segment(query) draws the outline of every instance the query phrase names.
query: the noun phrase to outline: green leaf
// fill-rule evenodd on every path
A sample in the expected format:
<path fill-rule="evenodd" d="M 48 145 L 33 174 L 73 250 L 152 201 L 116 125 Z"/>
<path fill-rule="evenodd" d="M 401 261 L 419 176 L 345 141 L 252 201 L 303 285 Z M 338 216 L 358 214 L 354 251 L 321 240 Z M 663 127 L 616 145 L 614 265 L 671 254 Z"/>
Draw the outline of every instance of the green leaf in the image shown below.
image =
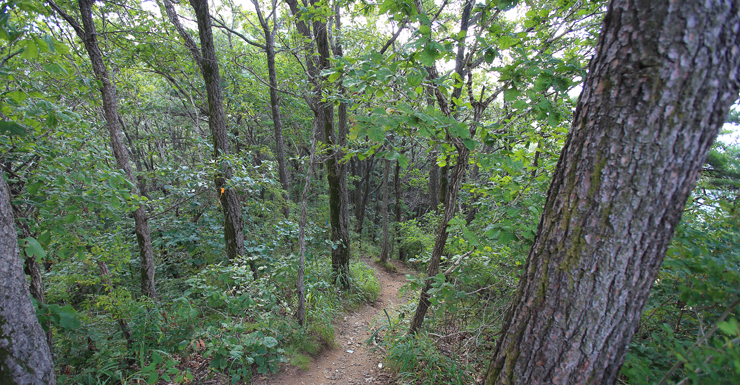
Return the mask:
<path fill-rule="evenodd" d="M 56 51 L 56 45 L 54 40 L 52 36 L 47 34 L 45 36 L 44 34 L 43 40 L 46 44 L 48 48 L 48 51 L 53 53 L 54 52 Z"/>
<path fill-rule="evenodd" d="M 65 223 L 68 224 L 75 222 L 77 219 L 77 215 L 75 214 L 69 214 L 65 216 Z"/>
<path fill-rule="evenodd" d="M 327 80 L 330 82 L 333 82 L 337 80 L 342 75 L 341 72 L 335 72 L 330 75 L 329 76 Z"/>
<path fill-rule="evenodd" d="M 740 326 L 737 320 L 733 318 L 728 321 L 719 323 L 717 326 L 721 330 L 727 334 L 732 337 L 740 335 Z"/>
<path fill-rule="evenodd" d="M 426 47 L 419 53 L 419 61 L 426 67 L 432 67 L 435 63 L 439 52 L 437 50 Z"/>
<path fill-rule="evenodd" d="M 504 11 L 507 11 L 513 8 L 517 5 L 518 1 L 519 0 L 499 0 L 498 3 L 497 8 Z"/>
<path fill-rule="evenodd" d="M 512 108 L 519 110 L 523 110 L 527 108 L 528 107 L 528 103 L 523 100 L 517 100 L 517 101 L 513 103 Z"/>
<path fill-rule="evenodd" d="M 17 123 L 13 122 L 0 121 L 0 134 L 8 135 L 21 136 L 25 135 L 25 129 Z"/>
<path fill-rule="evenodd" d="M 273 337 L 268 337 L 270 336 L 266 337 L 265 337 L 263 341 L 263 345 L 268 348 L 272 348 L 276 346 L 278 343 L 278 341 Z"/>
<path fill-rule="evenodd" d="M 407 168 L 409 161 L 407 157 L 404 155 L 402 153 L 398 159 L 399 164 L 403 169 Z"/>
<path fill-rule="evenodd" d="M 36 44 L 33 40 L 26 40 L 25 43 L 25 50 L 21 53 L 21 57 L 27 60 L 30 60 L 38 58 L 39 54 L 39 52 L 38 48 Z"/>
<path fill-rule="evenodd" d="M 498 236 L 498 241 L 501 243 L 505 245 L 511 242 L 515 239 L 515 235 L 513 233 L 506 231 L 502 231 Z"/>
<path fill-rule="evenodd" d="M 534 86 L 534 90 L 537 92 L 542 92 L 547 90 L 552 83 L 553 80 L 551 76 L 547 75 L 540 75 L 536 80 Z"/>
<path fill-rule="evenodd" d="M 25 244 L 25 251 L 26 255 L 30 258 L 31 257 L 42 258 L 46 256 L 46 254 L 43 248 L 39 242 L 35 238 L 31 237 L 24 238 Z"/>
<path fill-rule="evenodd" d="M 51 239 L 51 233 L 48 231 L 44 231 L 38 238 L 38 240 L 41 244 L 46 245 L 48 245 Z"/>
<path fill-rule="evenodd" d="M 65 329 L 70 330 L 74 330 L 80 327 L 81 323 L 78 317 L 76 310 L 70 305 L 59 308 L 57 314 L 59 318 L 59 326 Z"/>
<path fill-rule="evenodd" d="M 422 82 L 423 78 L 421 74 L 417 72 L 411 72 L 407 77 L 407 79 L 409 86 L 419 86 Z"/>
<path fill-rule="evenodd" d="M 494 49 L 490 48 L 488 49 L 487 49 L 484 55 L 484 60 L 489 64 L 491 64 L 496 57 L 497 56 L 497 52 Z"/>
<path fill-rule="evenodd" d="M 44 67 L 46 71 L 53 75 L 57 75 L 61 74 L 66 75 L 68 74 L 65 68 L 56 63 L 47 63 L 49 64 L 44 64 Z"/>
<path fill-rule="evenodd" d="M 46 123 L 47 127 L 51 128 L 55 128 L 58 124 L 58 120 L 55 114 L 51 113 L 47 116 Z"/>
<path fill-rule="evenodd" d="M 15 90 L 8 93 L 7 94 L 8 96 L 16 102 L 19 103 L 23 102 L 24 100 L 28 98 L 28 95 L 24 92 L 20 90 Z"/>
<path fill-rule="evenodd" d="M 510 88 L 512 89 L 506 89 L 504 92 L 504 100 L 507 101 L 513 101 L 522 94 L 521 91 L 518 90 L 514 88 Z"/>
<path fill-rule="evenodd" d="M 551 127 L 555 127 L 559 125 L 561 118 L 560 113 L 556 112 L 551 112 L 548 116 L 548 123 Z"/>

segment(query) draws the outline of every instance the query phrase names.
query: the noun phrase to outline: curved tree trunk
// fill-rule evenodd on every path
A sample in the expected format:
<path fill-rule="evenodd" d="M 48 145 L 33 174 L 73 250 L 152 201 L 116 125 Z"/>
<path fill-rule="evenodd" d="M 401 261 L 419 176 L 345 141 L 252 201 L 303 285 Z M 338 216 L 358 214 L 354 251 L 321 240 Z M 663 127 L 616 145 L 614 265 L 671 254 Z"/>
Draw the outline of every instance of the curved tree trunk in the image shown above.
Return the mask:
<path fill-rule="evenodd" d="M 596 50 L 549 192 L 538 230 L 523 273 L 516 298 L 508 314 L 487 375 L 486 384 L 614 384 L 669 243 L 710 148 L 740 88 L 740 1 L 647 1 L 615 0 L 610 3 Z"/>
<path fill-rule="evenodd" d="M 445 197 L 443 217 L 437 230 L 427 273 L 427 282 L 420 294 L 420 299 L 409 327 L 409 334 L 416 333 L 423 324 L 426 313 L 430 305 L 430 296 L 429 291 L 434 280 L 430 279 L 438 274 L 442 255 L 445 247 L 448 236 L 447 225 L 450 220 L 454 218 L 457 207 L 456 203 L 458 194 L 467 169 L 469 154 L 469 150 L 461 143 L 456 145 L 458 152 L 457 162 L 452 168 L 451 172 L 449 189 Z"/>
<path fill-rule="evenodd" d="M 48 1 L 52 8 L 72 26 L 78 36 L 83 42 L 90 59 L 95 76 L 102 86 L 100 89 L 103 103 L 103 107 L 112 148 L 118 168 L 124 171 L 127 179 L 132 183 L 132 194 L 139 194 L 137 186 L 138 184 L 130 165 L 128 153 L 123 143 L 115 84 L 111 80 L 99 46 L 92 16 L 92 6 L 95 0 L 79 0 L 80 15 L 82 20 L 82 27 L 53 2 Z M 153 251 L 147 215 L 143 206 L 139 206 L 133 213 L 135 224 L 135 229 L 141 262 L 141 280 L 142 294 L 151 298 L 156 298 L 156 294 L 154 278 L 155 268 L 153 258 Z"/>
<path fill-rule="evenodd" d="M 39 324 L 31 300 L 20 254 L 10 201 L 10 193 L 6 182 L 0 177 L 0 277 L 0 333 L 0 383 L 12 385 L 37 384 L 41 385 L 56 384 L 51 353 L 42 328 Z"/>
<path fill-rule="evenodd" d="M 428 309 L 430 305 L 430 291 L 433 277 L 439 273 L 439 268 L 448 235 L 447 224 L 455 215 L 457 207 L 457 197 L 467 170 L 470 151 L 463 143 L 461 138 L 453 138 L 448 134 L 448 141 L 454 145 L 458 155 L 454 166 L 446 165 L 443 169 L 440 186 L 440 192 L 444 192 L 442 202 L 444 206 L 443 216 L 438 228 L 428 268 L 426 285 L 422 289 L 417 307 L 409 327 L 409 334 L 416 333 L 422 326 Z M 469 128 L 470 137 L 475 137 L 477 126 L 481 119 L 483 112 L 490 101 L 482 102 L 470 100 L 473 110 L 473 118 Z M 441 111 L 449 117 L 454 117 L 456 112 L 453 104 L 452 108 L 438 88 L 434 92 Z M 463 5 L 460 32 L 467 33 L 471 12 L 474 2 L 469 0 Z M 456 57 L 456 73 L 463 79 L 465 74 L 462 61 L 465 54 L 465 42 L 461 41 L 458 45 L 458 51 Z M 433 79 L 438 77 L 436 67 L 427 67 L 428 72 Z M 415 5 L 420 14 L 424 12 L 420 0 L 415 0 Z M 459 98 L 462 91 L 462 86 L 453 91 L 452 97 Z M 452 158 L 448 154 L 447 161 Z M 449 185 L 447 182 L 449 169 Z M 437 167 L 433 163 L 432 167 Z"/>
<path fill-rule="evenodd" d="M 214 147 L 214 157 L 219 168 L 215 179 L 216 190 L 220 197 L 220 203 L 223 210 L 225 219 L 224 228 L 224 235 L 227 258 L 232 261 L 238 257 L 245 255 L 243 230 L 243 218 L 241 205 L 236 189 L 227 185 L 227 181 L 232 178 L 233 172 L 228 162 L 221 159 L 230 155 L 230 147 L 224 109 L 218 62 L 213 41 L 211 21 L 207 0 L 189 0 L 196 14 L 201 47 L 201 71 L 206 87 L 209 105 L 209 126 L 212 134 Z M 256 266 L 250 261 L 250 266 L 256 279 L 257 275 Z"/>

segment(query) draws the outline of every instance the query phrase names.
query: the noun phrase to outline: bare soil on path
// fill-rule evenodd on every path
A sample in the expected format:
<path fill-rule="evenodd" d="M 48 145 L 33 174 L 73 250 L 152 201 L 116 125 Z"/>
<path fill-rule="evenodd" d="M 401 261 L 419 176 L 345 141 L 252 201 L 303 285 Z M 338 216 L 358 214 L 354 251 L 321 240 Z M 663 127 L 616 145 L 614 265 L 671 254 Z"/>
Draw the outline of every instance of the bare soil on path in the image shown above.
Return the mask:
<path fill-rule="evenodd" d="M 309 365 L 309 369 L 305 370 L 289 365 L 282 366 L 281 371 L 273 376 L 253 378 L 253 384 L 258 385 L 357 385 L 362 384 L 383 385 L 392 383 L 392 375 L 386 369 L 379 351 L 373 352 L 373 345 L 364 344 L 380 326 L 384 324 L 385 315 L 383 309 L 390 313 L 391 309 L 406 303 L 407 299 L 399 298 L 399 289 L 406 283 L 405 274 L 409 271 L 398 261 L 389 261 L 399 270 L 394 274 L 375 264 L 370 259 L 361 260 L 374 268 L 376 277 L 381 285 L 381 295 L 374 303 L 363 305 L 359 310 L 346 313 L 335 326 L 335 347 L 320 352 Z"/>

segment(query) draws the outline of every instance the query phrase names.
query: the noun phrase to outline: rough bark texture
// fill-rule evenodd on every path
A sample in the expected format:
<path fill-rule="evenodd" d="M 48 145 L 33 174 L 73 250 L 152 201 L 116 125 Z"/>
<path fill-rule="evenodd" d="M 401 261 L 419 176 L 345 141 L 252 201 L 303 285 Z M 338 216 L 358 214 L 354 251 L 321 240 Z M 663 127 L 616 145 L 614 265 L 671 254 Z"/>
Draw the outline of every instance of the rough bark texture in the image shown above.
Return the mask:
<path fill-rule="evenodd" d="M 118 168 L 124 171 L 127 178 L 132 184 L 132 194 L 139 194 L 137 183 L 130 165 L 128 153 L 123 143 L 115 84 L 112 82 L 97 41 L 97 35 L 92 17 L 92 6 L 95 0 L 79 0 L 80 15 L 82 20 L 82 27 L 53 2 L 49 2 L 52 9 L 69 23 L 83 42 L 90 58 L 94 74 L 102 86 L 100 89 L 103 103 L 103 107 L 112 148 Z M 134 212 L 135 229 L 141 262 L 141 280 L 142 294 L 152 298 L 156 298 L 154 275 L 155 271 L 152 246 L 147 216 L 143 206 L 139 206 Z"/>
<path fill-rule="evenodd" d="M 214 146 L 214 157 L 217 162 L 218 171 L 215 180 L 216 190 L 220 197 L 220 203 L 223 210 L 225 219 L 224 228 L 224 235 L 227 257 L 232 260 L 245 255 L 244 249 L 243 222 L 242 210 L 236 189 L 227 185 L 227 181 L 232 178 L 233 172 L 228 163 L 222 159 L 230 154 L 230 147 L 224 109 L 219 70 L 213 39 L 211 20 L 207 0 L 189 0 L 196 14 L 201 47 L 201 70 L 208 96 L 209 112 L 209 127 L 212 134 Z M 256 277 L 257 272 L 255 264 L 250 265 Z"/>
<path fill-rule="evenodd" d="M 687 199 L 696 182 L 707 153 L 739 91 L 738 68 L 740 61 L 740 1 L 649 1 L 615 0 L 610 3 L 593 60 L 575 114 L 573 124 L 555 173 L 533 247 L 528 258 L 515 299 L 507 317 L 487 375 L 486 384 L 614 384 L 645 303 Z"/>
<path fill-rule="evenodd" d="M 0 383 L 9 385 L 44 384 L 56 384 L 51 353 L 42 328 L 39 324 L 31 300 L 20 254 L 11 206 L 9 189 L 4 179 L 0 179 L 0 278 L 0 338 Z"/>
<path fill-rule="evenodd" d="M 43 281 L 39 264 L 35 256 L 27 256 L 22 259 L 24 259 L 24 272 L 30 279 L 29 291 L 32 297 L 42 304 L 46 304 Z M 16 228 L 22 238 L 27 238 L 32 236 L 31 231 L 28 225 L 28 219 L 27 214 L 18 206 L 11 204 Z M 53 355 L 53 338 L 51 324 L 52 323 L 48 322 L 46 335 L 47 343 Z M 14 194 L 13 187 L 9 187 L 9 193 L 11 196 L 11 203 L 13 195 L 17 196 L 18 192 Z"/>
<path fill-rule="evenodd" d="M 388 159 L 384 159 L 383 186 L 382 218 L 383 237 L 382 242 L 382 250 L 379 258 L 381 262 L 386 262 L 388 259 L 390 251 L 389 230 L 389 192 L 388 179 L 390 172 L 390 162 Z"/>
<path fill-rule="evenodd" d="M 302 13 L 297 0 L 285 0 L 296 20 L 296 29 L 308 42 L 306 49 L 306 66 L 309 77 L 314 86 L 313 92 L 315 96 L 306 99 L 314 114 L 314 124 L 321 129 L 317 132 L 323 139 L 327 148 L 325 153 L 329 193 L 331 240 L 334 245 L 332 252 L 332 268 L 340 287 L 349 288 L 349 266 L 350 250 L 347 179 L 347 164 L 339 161 L 343 157 L 343 153 L 337 148 L 346 145 L 347 124 L 346 103 L 340 103 L 338 114 L 338 129 L 335 131 L 334 116 L 334 106 L 332 101 L 322 101 L 323 95 L 322 83 L 326 79 L 319 74 L 321 70 L 327 69 L 331 66 L 330 59 L 331 53 L 326 21 L 316 19 L 310 23 L 311 29 L 302 19 Z M 312 0 L 311 5 L 320 6 L 319 2 Z M 341 44 L 336 54 L 341 56 Z M 339 16 L 335 20 L 339 27 Z"/>

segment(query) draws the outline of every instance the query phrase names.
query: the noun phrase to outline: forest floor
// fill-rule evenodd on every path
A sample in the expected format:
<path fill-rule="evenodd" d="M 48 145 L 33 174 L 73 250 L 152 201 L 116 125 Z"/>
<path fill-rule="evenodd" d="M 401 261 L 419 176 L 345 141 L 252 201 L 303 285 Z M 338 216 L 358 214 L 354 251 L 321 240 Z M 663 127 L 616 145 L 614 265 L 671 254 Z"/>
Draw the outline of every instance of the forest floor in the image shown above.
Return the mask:
<path fill-rule="evenodd" d="M 373 303 L 363 305 L 360 309 L 344 314 L 335 326 L 335 346 L 319 353 L 308 366 L 308 371 L 289 365 L 282 366 L 277 374 L 270 376 L 258 376 L 252 379 L 254 385 L 357 385 L 361 384 L 376 385 L 392 383 L 392 375 L 383 364 L 381 351 L 373 350 L 374 344 L 365 343 L 377 329 L 386 323 L 384 309 L 390 313 L 392 309 L 406 303 L 408 298 L 399 298 L 399 289 L 406 283 L 405 274 L 411 272 L 398 261 L 389 261 L 397 268 L 397 272 L 390 272 L 376 264 L 372 260 L 363 258 L 364 262 L 375 268 L 375 275 L 381 285 L 381 296 Z"/>

